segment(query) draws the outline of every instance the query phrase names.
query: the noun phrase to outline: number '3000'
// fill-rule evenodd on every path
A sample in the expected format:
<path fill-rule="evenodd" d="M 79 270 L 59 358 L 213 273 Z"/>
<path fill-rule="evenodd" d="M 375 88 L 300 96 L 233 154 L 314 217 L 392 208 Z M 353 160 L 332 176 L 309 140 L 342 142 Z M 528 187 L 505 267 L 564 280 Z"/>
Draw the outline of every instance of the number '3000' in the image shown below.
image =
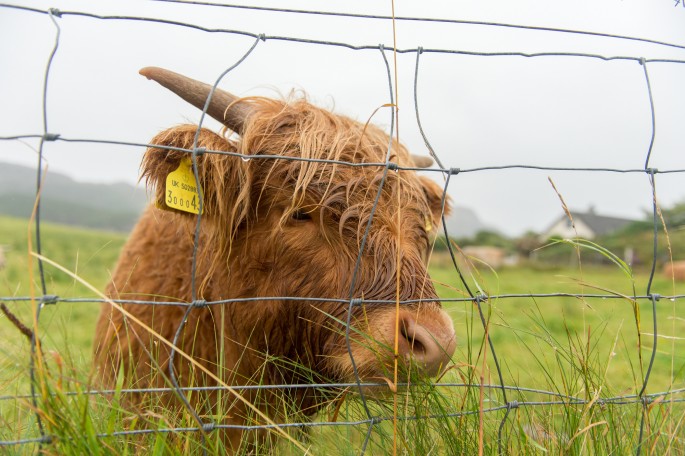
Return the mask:
<path fill-rule="evenodd" d="M 185 198 L 174 195 L 172 191 L 168 191 L 167 205 L 174 207 L 184 207 L 189 209 L 192 208 L 195 210 L 197 210 L 196 196 L 193 196 L 192 199 Z"/>

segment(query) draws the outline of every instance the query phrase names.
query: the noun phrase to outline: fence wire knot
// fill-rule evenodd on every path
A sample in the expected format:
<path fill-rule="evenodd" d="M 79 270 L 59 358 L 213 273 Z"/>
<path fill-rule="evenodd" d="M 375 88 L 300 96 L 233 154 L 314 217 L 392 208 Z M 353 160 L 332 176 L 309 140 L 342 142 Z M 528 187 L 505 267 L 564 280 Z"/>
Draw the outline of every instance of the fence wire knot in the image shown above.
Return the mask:
<path fill-rule="evenodd" d="M 48 445 L 53 443 L 53 437 L 50 435 L 45 435 L 40 438 L 39 442 L 43 444 L 48 444 Z"/>
<path fill-rule="evenodd" d="M 646 59 L 644 57 L 640 57 L 638 61 L 640 65 L 644 66 L 646 63 Z"/>
<path fill-rule="evenodd" d="M 354 307 L 355 306 L 361 306 L 363 303 L 363 299 L 361 298 L 354 298 L 350 300 L 350 306 Z"/>
<path fill-rule="evenodd" d="M 259 40 L 263 41 L 264 43 L 266 40 L 266 35 L 264 33 L 260 33 L 258 36 Z"/>
<path fill-rule="evenodd" d="M 195 147 L 192 152 L 193 156 L 199 156 L 203 155 L 206 151 L 207 149 L 204 147 Z"/>
<path fill-rule="evenodd" d="M 461 169 L 457 167 L 453 167 L 448 170 L 449 175 L 458 175 L 461 171 Z"/>
<path fill-rule="evenodd" d="M 512 400 L 514 401 L 510 401 L 506 404 L 507 410 L 516 409 L 519 407 L 519 402 L 516 400 Z"/>
<path fill-rule="evenodd" d="M 60 134 L 54 133 L 45 133 L 43 136 L 43 140 L 46 141 L 56 141 L 60 136 Z"/>
<path fill-rule="evenodd" d="M 641 399 L 641 401 L 644 407 L 646 407 L 652 403 L 653 401 L 652 397 L 650 396 L 643 396 Z"/>
<path fill-rule="evenodd" d="M 653 293 L 649 295 L 649 298 L 653 301 L 658 301 L 660 300 L 662 296 L 660 294 L 656 293 Z"/>
<path fill-rule="evenodd" d="M 484 294 L 478 294 L 473 297 L 473 301 L 476 303 L 480 303 L 485 302 L 488 300 L 488 296 Z"/>
<path fill-rule="evenodd" d="M 40 304 L 42 305 L 46 305 L 57 304 L 59 297 L 56 295 L 45 295 L 40 298 Z"/>
<path fill-rule="evenodd" d="M 62 17 L 62 12 L 57 8 L 49 8 L 48 11 L 51 16 L 54 16 L 60 18 Z"/>
<path fill-rule="evenodd" d="M 647 174 L 654 175 L 660 172 L 659 171 L 657 168 L 645 168 L 645 171 Z"/>
<path fill-rule="evenodd" d="M 212 431 L 216 428 L 216 424 L 213 422 L 202 423 L 202 428 L 203 432 L 208 433 Z"/>
<path fill-rule="evenodd" d="M 200 307 L 205 307 L 208 305 L 206 300 L 202 299 L 198 300 L 195 300 L 191 303 L 192 307 L 197 307 L 202 308 Z"/>
<path fill-rule="evenodd" d="M 400 166 L 396 163 L 392 162 L 388 162 L 387 165 L 386 164 L 388 170 L 397 171 L 399 167 Z"/>

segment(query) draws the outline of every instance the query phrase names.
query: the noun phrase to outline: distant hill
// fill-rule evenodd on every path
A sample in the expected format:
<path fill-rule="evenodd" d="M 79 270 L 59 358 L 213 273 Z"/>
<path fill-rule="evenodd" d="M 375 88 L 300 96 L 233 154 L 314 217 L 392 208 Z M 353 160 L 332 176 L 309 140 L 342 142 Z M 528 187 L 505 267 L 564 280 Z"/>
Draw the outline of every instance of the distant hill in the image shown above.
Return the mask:
<path fill-rule="evenodd" d="M 146 189 L 125 183 L 102 184 L 78 182 L 67 176 L 50 170 L 46 176 L 42 195 L 41 216 L 43 220 L 62 224 L 123 232 L 128 232 L 134 225 L 147 203 Z M 35 199 L 36 173 L 34 168 L 8 163 L 0 163 L 0 214 L 26 218 L 30 216 Z M 461 238 L 471 237 L 480 231 L 493 229 L 485 225 L 471 209 L 457 206 L 452 208 L 452 214 L 445 220 L 450 237 Z"/>
<path fill-rule="evenodd" d="M 497 231 L 497 230 L 484 224 L 473 210 L 465 207 L 456 206 L 452 208 L 451 214 L 446 219 L 446 224 L 449 235 L 452 238 L 468 238 L 472 237 L 480 231 Z"/>
<path fill-rule="evenodd" d="M 46 175 L 41 202 L 41 214 L 42 220 L 69 225 L 124 232 L 129 231 L 134 225 L 147 203 L 146 190 L 126 183 L 100 184 L 78 182 L 67 176 L 50 170 Z M 34 168 L 8 163 L 0 163 L 0 214 L 26 218 L 31 215 L 35 199 L 36 183 L 36 172 Z"/>

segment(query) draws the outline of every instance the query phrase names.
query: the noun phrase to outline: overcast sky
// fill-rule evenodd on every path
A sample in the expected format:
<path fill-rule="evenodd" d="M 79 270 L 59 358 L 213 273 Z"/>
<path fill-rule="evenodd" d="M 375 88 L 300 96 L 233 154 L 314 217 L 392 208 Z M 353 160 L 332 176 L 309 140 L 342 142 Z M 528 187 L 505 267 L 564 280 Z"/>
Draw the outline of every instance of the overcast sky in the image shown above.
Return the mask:
<path fill-rule="evenodd" d="M 643 67 L 635 61 L 565 57 L 477 56 L 441 53 L 422 53 L 419 66 L 418 103 L 424 131 L 445 166 L 464 169 L 502 165 L 643 169 L 652 133 L 648 93 Z M 66 14 L 56 20 L 62 32 L 51 70 L 47 97 L 49 131 L 71 139 L 95 139 L 147 143 L 159 130 L 184 122 L 198 122 L 199 112 L 137 73 L 142 66 L 161 66 L 211 83 L 256 42 L 251 36 L 228 33 L 209 33 L 185 27 L 142 21 L 96 19 Z M 585 210 L 592 205 L 598 213 L 638 219 L 651 207 L 651 192 L 646 174 L 513 170 L 462 173 L 452 178 L 449 192 L 455 204 L 473 209 L 485 223 L 512 235 L 546 228 L 561 212 L 559 198 L 548 181 L 550 176 L 571 209 Z M 294 89 L 306 92 L 312 102 L 363 121 L 389 100 L 388 79 L 381 52 L 273 39 L 260 42 L 246 60 L 222 80 L 221 87 L 239 95 L 281 96 Z M 395 15 L 504 23 L 633 36 L 685 46 L 685 6 L 673 0 L 499 1 L 396 1 Z M 394 45 L 391 20 L 323 16 L 158 2 L 90 2 L 53 0 L 9 3 L 99 14 L 159 18 L 251 33 L 363 45 Z M 685 60 L 685 49 L 612 38 L 478 25 L 408 21 L 397 21 L 397 43 L 399 49 L 437 49 L 474 52 L 558 52 Z M 0 136 L 42 133 L 42 87 L 46 64 L 57 32 L 48 15 L 0 7 Z M 657 124 L 650 166 L 661 169 L 685 169 L 685 63 L 648 63 Z M 141 147 L 57 141 L 44 146 L 48 167 L 82 181 L 136 183 Z M 413 87 L 417 53 L 398 54 L 399 138 L 416 153 L 427 153 L 416 123 Z M 303 2 L 256 2 L 252 5 L 391 15 L 391 1 Z M 657 175 L 657 199 L 666 207 L 685 199 L 684 173 Z M 0 141 L 0 161 L 35 165 L 37 141 Z M 382 108 L 372 120 L 380 126 L 389 127 L 390 111 Z M 209 127 L 218 129 L 217 122 L 207 121 Z M 385 52 L 392 66 L 392 52 Z"/>

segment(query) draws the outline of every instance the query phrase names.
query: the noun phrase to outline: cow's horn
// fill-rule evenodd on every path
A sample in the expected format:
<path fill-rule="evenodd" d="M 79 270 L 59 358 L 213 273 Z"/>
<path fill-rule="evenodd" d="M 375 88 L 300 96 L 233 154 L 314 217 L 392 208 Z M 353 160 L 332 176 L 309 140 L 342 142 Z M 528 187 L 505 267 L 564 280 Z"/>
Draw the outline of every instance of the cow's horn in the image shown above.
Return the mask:
<path fill-rule="evenodd" d="M 198 109 L 202 110 L 211 90 L 212 86 L 192 79 L 168 70 L 156 67 L 147 67 L 140 70 L 140 74 L 158 83 L 173 92 Z M 252 113 L 253 109 L 248 103 L 240 102 L 238 97 L 217 88 L 212 94 L 212 98 L 206 113 L 232 130 L 240 133 L 246 118 Z"/>
<path fill-rule="evenodd" d="M 432 158 L 428 156 L 418 155 L 411 154 L 411 158 L 413 161 L 416 167 L 421 168 L 428 168 L 432 166 L 433 164 L 433 160 Z"/>

